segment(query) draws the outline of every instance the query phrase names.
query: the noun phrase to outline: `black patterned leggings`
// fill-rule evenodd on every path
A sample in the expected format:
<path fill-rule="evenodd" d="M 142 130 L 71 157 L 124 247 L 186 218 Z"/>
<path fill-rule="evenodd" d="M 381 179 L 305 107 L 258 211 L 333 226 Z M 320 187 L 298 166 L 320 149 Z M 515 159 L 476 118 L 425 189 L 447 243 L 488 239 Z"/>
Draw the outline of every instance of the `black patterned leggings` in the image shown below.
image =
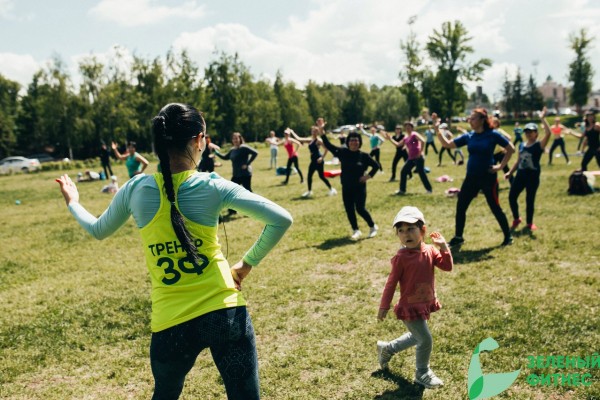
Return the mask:
<path fill-rule="evenodd" d="M 178 399 L 183 389 L 185 378 L 193 366 L 199 353 L 206 348 L 210 348 L 211 354 L 223 380 L 229 400 L 248 400 L 259 399 L 259 387 L 258 364 L 254 331 L 250 317 L 245 307 L 235 307 L 214 311 L 162 331 L 153 333 L 150 348 L 151 367 L 155 382 L 154 394 L 152 400 Z"/>

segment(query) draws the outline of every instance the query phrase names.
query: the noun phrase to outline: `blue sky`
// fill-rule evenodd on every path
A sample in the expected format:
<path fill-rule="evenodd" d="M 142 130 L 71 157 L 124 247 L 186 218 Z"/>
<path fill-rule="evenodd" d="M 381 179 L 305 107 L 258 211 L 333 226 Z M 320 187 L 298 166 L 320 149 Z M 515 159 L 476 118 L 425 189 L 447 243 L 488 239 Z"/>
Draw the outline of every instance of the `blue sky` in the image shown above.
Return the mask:
<path fill-rule="evenodd" d="M 0 0 L 0 74 L 27 86 L 36 70 L 44 66 L 53 55 L 60 55 L 77 83 L 77 61 L 92 54 L 104 61 L 119 46 L 126 59 L 133 54 L 147 58 L 164 57 L 170 48 L 187 50 L 197 64 L 203 69 L 214 57 L 212 52 L 216 49 L 232 54 L 236 52 L 256 77 L 272 79 L 279 69 L 285 78 L 302 86 L 310 79 L 319 82 L 345 83 L 359 81 L 381 85 L 398 83 L 398 73 L 403 61 L 399 46 L 400 40 L 405 40 L 410 29 L 407 21 L 412 15 L 417 17 L 412 27 L 423 47 L 429 35 L 445 21 L 460 19 L 473 38 L 470 43 L 475 51 L 471 59 L 486 57 L 493 61 L 493 66 L 485 72 L 482 86 L 489 96 L 497 99 L 506 70 L 512 79 L 518 67 L 526 78 L 531 72 L 540 84 L 549 74 L 560 83 L 567 84 L 568 65 L 574 56 L 568 45 L 568 35 L 584 27 L 596 38 L 590 55 L 595 68 L 594 89 L 600 89 L 600 4 L 598 0 L 479 0 L 326 0 L 288 1 L 261 0 L 243 1 L 213 0 L 96 0 L 78 1 L 56 0 Z"/>

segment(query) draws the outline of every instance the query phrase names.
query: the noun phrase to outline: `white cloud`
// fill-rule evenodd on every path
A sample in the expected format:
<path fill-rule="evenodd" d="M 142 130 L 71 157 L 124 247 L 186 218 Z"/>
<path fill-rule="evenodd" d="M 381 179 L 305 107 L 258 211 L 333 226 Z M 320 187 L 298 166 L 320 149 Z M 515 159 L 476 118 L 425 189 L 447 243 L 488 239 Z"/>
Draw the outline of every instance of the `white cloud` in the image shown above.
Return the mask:
<path fill-rule="evenodd" d="M 37 72 L 43 65 L 39 63 L 30 55 L 24 54 L 4 53 L 0 53 L 0 74 L 1 74 L 8 79 L 18 82 L 24 87 L 30 83 L 35 72 Z"/>
<path fill-rule="evenodd" d="M 90 14 L 104 20 L 113 21 L 120 25 L 129 27 L 147 25 L 158 23 L 173 17 L 195 19 L 204 17 L 206 13 L 204 5 L 200 5 L 194 0 L 184 2 L 180 5 L 171 7 L 158 5 L 156 0 L 102 0 L 96 6 L 89 11 Z"/>
<path fill-rule="evenodd" d="M 263 76 L 274 77 L 277 70 L 281 70 L 285 80 L 292 80 L 303 86 L 310 79 L 320 82 L 344 83 L 357 80 L 370 80 L 371 76 L 367 65 L 359 57 L 353 58 L 348 57 L 346 52 L 339 50 L 324 54 L 316 53 L 309 48 L 305 48 L 292 44 L 270 41 L 255 35 L 242 25 L 234 24 L 220 24 L 196 32 L 181 34 L 172 45 L 177 50 L 186 49 L 193 58 L 203 67 L 214 58 L 213 51 L 218 50 L 231 55 L 237 52 L 244 64 L 251 67 L 251 72 Z"/>
<path fill-rule="evenodd" d="M 4 18 L 8 19 L 13 18 L 12 11 L 14 6 L 12 0 L 0 0 L 0 18 Z"/>

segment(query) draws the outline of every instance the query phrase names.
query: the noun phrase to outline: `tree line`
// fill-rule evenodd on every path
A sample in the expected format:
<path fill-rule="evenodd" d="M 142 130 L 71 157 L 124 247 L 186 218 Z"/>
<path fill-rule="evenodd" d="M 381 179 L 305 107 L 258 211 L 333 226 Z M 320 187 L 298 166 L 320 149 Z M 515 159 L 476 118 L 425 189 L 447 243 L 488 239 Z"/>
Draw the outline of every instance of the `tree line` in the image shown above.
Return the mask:
<path fill-rule="evenodd" d="M 262 141 L 271 129 L 281 133 L 287 126 L 308 134 L 310 127 L 318 117 L 325 117 L 330 128 L 341 125 L 376 121 L 391 130 L 397 122 L 421 115 L 423 111 L 435 112 L 448 118 L 463 110 L 469 98 L 463 84 L 481 79 L 482 72 L 491 65 L 490 59 L 468 60 L 474 50 L 469 44 L 471 38 L 460 21 L 442 23 L 440 30 L 435 29 L 424 47 L 434 67 L 424 67 L 423 52 L 413 32 L 399 45 L 406 62 L 400 66 L 400 86 L 377 86 L 358 81 L 343 85 L 310 81 L 301 89 L 278 72 L 273 82 L 255 77 L 238 56 L 217 51 L 203 72 L 186 52 L 168 51 L 164 58 L 148 59 L 135 55 L 130 63 L 126 62 L 125 50 L 116 46 L 114 56 L 103 64 L 94 54 L 79 61 L 80 83 L 76 86 L 59 56 L 54 56 L 47 66 L 37 71 L 26 88 L 0 75 L 0 158 L 9 155 L 48 152 L 57 157 L 82 158 L 95 157 L 101 143 L 136 141 L 140 151 L 151 151 L 152 142 L 150 120 L 164 104 L 171 102 L 189 103 L 203 111 L 207 124 L 207 133 L 218 143 L 228 139 L 233 132 L 240 131 L 249 141 Z M 590 39 L 580 38 L 583 59 Z M 471 101 L 482 101 L 482 95 L 471 94 Z M 582 74 L 591 79 L 591 67 Z"/>

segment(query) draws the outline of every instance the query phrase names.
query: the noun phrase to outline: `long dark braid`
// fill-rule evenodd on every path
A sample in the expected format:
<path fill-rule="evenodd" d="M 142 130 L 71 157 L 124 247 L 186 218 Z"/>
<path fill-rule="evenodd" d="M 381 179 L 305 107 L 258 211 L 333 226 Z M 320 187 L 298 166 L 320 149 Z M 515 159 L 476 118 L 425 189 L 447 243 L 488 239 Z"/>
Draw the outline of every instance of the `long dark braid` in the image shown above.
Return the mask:
<path fill-rule="evenodd" d="M 185 225 L 183 217 L 176 206 L 176 195 L 173 184 L 169 150 L 174 150 L 181 154 L 187 147 L 190 140 L 205 132 L 205 123 L 199 111 L 188 105 L 173 103 L 165 106 L 152 121 L 152 128 L 154 136 L 155 147 L 159 160 L 164 183 L 164 188 L 171 207 L 170 211 L 171 221 L 174 231 L 182 247 L 193 261 L 199 261 L 198 250 L 190 233 Z"/>

